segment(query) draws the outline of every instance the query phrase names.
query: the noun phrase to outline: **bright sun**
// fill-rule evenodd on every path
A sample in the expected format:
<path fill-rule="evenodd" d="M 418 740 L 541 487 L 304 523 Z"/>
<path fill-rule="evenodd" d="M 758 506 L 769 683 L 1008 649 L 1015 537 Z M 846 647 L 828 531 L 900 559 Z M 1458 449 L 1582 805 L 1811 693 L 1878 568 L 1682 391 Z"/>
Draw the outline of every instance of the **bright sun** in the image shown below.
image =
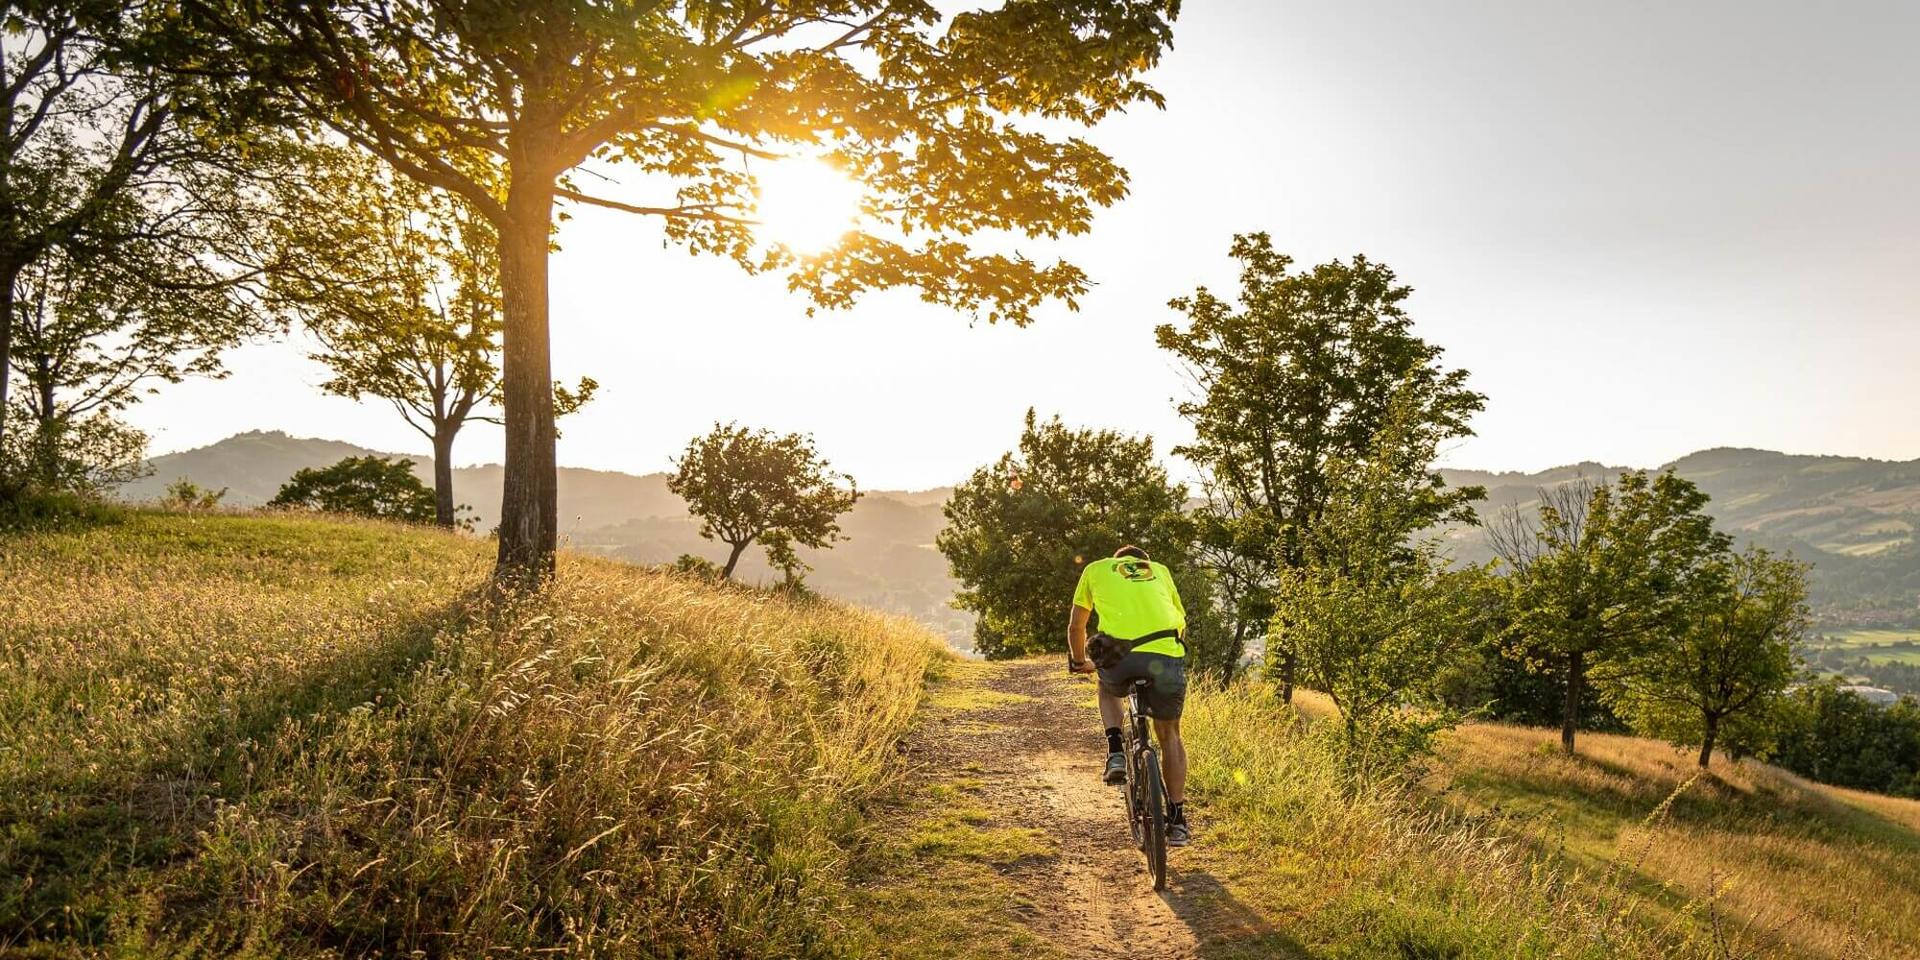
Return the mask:
<path fill-rule="evenodd" d="M 763 242 L 781 245 L 802 256 L 827 252 L 854 228 L 860 206 L 861 192 L 859 185 L 834 166 L 819 159 L 790 159 L 770 163 L 758 170 L 757 234 Z"/>

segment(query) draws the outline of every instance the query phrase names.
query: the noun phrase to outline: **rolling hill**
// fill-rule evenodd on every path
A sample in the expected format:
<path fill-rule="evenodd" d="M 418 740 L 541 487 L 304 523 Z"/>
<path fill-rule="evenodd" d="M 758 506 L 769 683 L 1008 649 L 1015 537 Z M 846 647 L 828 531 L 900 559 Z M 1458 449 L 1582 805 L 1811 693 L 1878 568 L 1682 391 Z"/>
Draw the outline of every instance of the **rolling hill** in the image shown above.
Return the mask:
<path fill-rule="evenodd" d="M 1920 551 L 1913 538 L 1920 521 L 1920 461 L 1884 461 L 1852 457 L 1795 455 L 1747 448 L 1717 448 L 1697 452 L 1661 466 L 1693 481 L 1712 498 L 1707 508 L 1720 526 L 1740 539 L 1790 553 L 1814 564 L 1812 601 L 1826 627 L 1920 624 Z M 1589 462 L 1532 473 L 1495 473 L 1467 470 L 1441 471 L 1451 485 L 1480 484 L 1489 490 L 1480 510 L 1483 518 L 1511 508 L 1532 509 L 1540 489 L 1585 478 L 1604 480 L 1623 469 Z M 1469 561 L 1487 560 L 1492 555 L 1478 530 L 1450 531 L 1457 558 Z"/>
<path fill-rule="evenodd" d="M 1913 537 L 1920 520 L 1920 461 L 1895 462 L 1846 457 L 1794 455 L 1756 449 L 1718 448 L 1696 452 L 1664 466 L 1694 481 L 1713 498 L 1708 508 L 1722 527 L 1749 541 L 1792 552 L 1814 564 L 1814 601 L 1823 628 L 1920 626 L 1920 550 Z M 969 644 L 971 617 L 947 606 L 955 585 L 931 543 L 944 522 L 941 509 L 951 489 L 867 492 L 842 525 L 849 538 L 829 551 L 802 551 L 814 568 L 808 583 L 827 595 L 920 619 L 963 647 Z M 572 547 L 642 563 L 665 563 L 685 553 L 719 557 L 717 546 L 700 538 L 681 501 L 667 490 L 664 477 L 562 467 L 559 478 L 562 535 Z M 337 441 L 297 438 L 278 432 L 242 433 L 210 446 L 156 457 L 151 476 L 122 488 L 121 496 L 134 501 L 157 498 L 175 478 L 187 477 L 204 486 L 229 487 L 228 503 L 244 507 L 265 502 L 295 470 L 375 452 Z M 1533 505 L 1541 487 L 1615 475 L 1620 468 L 1589 461 L 1532 473 L 1444 470 L 1450 484 L 1483 484 L 1489 492 L 1481 516 Z M 473 507 L 484 530 L 497 516 L 500 466 L 486 465 L 455 470 L 456 499 Z M 1466 527 L 1448 532 L 1456 559 L 1475 562 L 1491 558 L 1481 532 Z M 751 551 L 742 568 L 745 579 L 763 580 L 774 576 L 757 551 Z"/>

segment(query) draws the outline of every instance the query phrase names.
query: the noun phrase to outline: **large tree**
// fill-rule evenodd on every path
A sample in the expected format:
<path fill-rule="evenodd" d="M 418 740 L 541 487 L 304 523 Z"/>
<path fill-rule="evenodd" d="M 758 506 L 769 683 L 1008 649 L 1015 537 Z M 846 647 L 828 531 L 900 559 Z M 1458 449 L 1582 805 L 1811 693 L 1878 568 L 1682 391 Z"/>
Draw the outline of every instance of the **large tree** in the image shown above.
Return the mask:
<path fill-rule="evenodd" d="M 1698 765 L 1708 767 L 1715 745 L 1732 721 L 1762 717 L 1798 674 L 1796 648 L 1808 627 L 1806 565 L 1756 547 L 1741 553 L 1716 556 L 1689 575 L 1677 613 L 1676 628 L 1635 656 L 1596 676 L 1611 703 L 1640 732 L 1700 746 Z M 1757 744 L 1736 742 L 1734 746 L 1751 748 Z"/>
<path fill-rule="evenodd" d="M 10 1 L 0 16 L 6 39 L 0 46 L 0 446 L 5 446 L 6 414 L 22 277 L 40 266 L 42 289 L 50 277 L 70 277 L 75 260 L 114 258 L 120 286 L 136 278 L 157 247 L 169 248 L 159 261 L 173 272 L 163 280 L 172 291 L 220 284 L 233 278 L 221 268 L 224 254 L 235 253 L 229 233 L 248 218 L 236 214 L 245 164 L 231 140 L 215 141 L 192 134 L 181 121 L 179 83 L 125 56 L 163 10 L 149 3 L 91 0 Z M 65 254 L 67 262 L 43 267 L 45 259 Z M 147 250 L 129 249 L 136 240 Z"/>
<path fill-rule="evenodd" d="M 838 308 L 871 288 L 914 286 L 930 301 L 1024 323 L 1043 300 L 1077 298 L 1088 282 L 1077 267 L 983 248 L 965 240 L 980 231 L 1050 238 L 1087 231 L 1094 211 L 1125 194 L 1125 173 L 1091 143 L 1016 125 L 1028 116 L 1050 128 L 1089 123 L 1134 104 L 1161 102 L 1140 77 L 1168 47 L 1179 0 L 1016 0 L 991 9 L 944 10 L 923 0 L 656 2 L 652 0 L 350 0 L 332 3 L 189 0 L 161 59 L 196 76 L 224 78 L 229 104 L 296 124 L 316 122 L 383 158 L 404 174 L 460 196 L 498 231 L 504 334 L 505 471 L 498 561 L 503 578 L 519 579 L 551 569 L 557 522 L 546 266 L 556 203 L 590 204 L 664 218 L 667 235 L 697 251 L 726 255 L 748 270 L 779 270 L 816 304 Z M 792 153 L 819 156 L 861 183 L 861 227 L 824 254 L 809 256 L 755 238 L 755 171 Z M 599 173 L 625 162 L 641 176 L 622 193 L 590 192 L 571 172 L 592 161 Z"/>
<path fill-rule="evenodd" d="M 1668 471 L 1655 475 L 1628 470 L 1611 485 L 1580 481 L 1541 491 L 1536 520 L 1511 509 L 1489 527 L 1489 539 L 1505 565 L 1509 648 L 1517 656 L 1533 655 L 1558 660 L 1565 679 L 1562 718 L 1562 747 L 1573 753 L 1588 672 L 1598 663 L 1623 663 L 1643 653 L 1648 643 L 1669 633 L 1682 609 L 1687 582 L 1705 563 L 1728 548 L 1728 537 L 1713 530 L 1711 518 L 1702 511 L 1709 498 L 1690 482 Z"/>
<path fill-rule="evenodd" d="M 356 150 L 316 147 L 305 150 L 298 176 L 287 177 L 276 190 L 281 216 L 276 222 L 274 260 L 283 266 L 271 274 L 270 285 L 279 301 L 299 316 L 324 349 L 313 355 L 332 373 L 322 389 L 354 399 L 373 397 L 387 401 L 431 444 L 437 524 L 450 527 L 457 523 L 452 484 L 453 444 L 468 421 L 499 422 L 499 336 L 502 328 L 494 229 L 456 198 L 395 175 Z M 573 389 L 554 384 L 555 416 L 571 412 L 591 397 L 597 383 L 586 377 Z"/>
<path fill-rule="evenodd" d="M 1237 637 L 1263 627 L 1272 613 L 1272 593 L 1284 571 L 1305 565 L 1304 534 L 1323 510 L 1329 494 L 1328 464 L 1332 459 L 1364 460 L 1397 395 L 1421 432 L 1442 441 L 1470 435 L 1469 419 L 1484 406 L 1484 397 L 1466 387 L 1467 371 L 1446 369 L 1440 362 L 1442 350 L 1415 335 L 1404 303 L 1411 293 L 1389 268 L 1360 256 L 1295 272 L 1292 259 L 1275 251 L 1267 233 L 1236 235 L 1229 253 L 1241 264 L 1238 308 L 1203 288 L 1170 304 L 1189 319 L 1186 326 L 1164 325 L 1155 330 L 1158 343 L 1186 365 L 1197 390 L 1178 410 L 1194 425 L 1195 441 L 1173 450 L 1207 471 L 1209 503 L 1198 512 L 1199 538 L 1221 582 L 1236 588 Z M 1290 698 L 1295 663 L 1284 636 L 1269 643 L 1269 659 Z"/>
<path fill-rule="evenodd" d="M 955 490 L 944 510 L 948 523 L 935 540 L 961 587 L 954 604 L 976 614 L 975 650 L 991 658 L 1061 649 L 1068 607 L 1083 564 L 1131 542 L 1179 573 L 1185 568 L 1190 530 L 1181 512 L 1186 499 L 1186 488 L 1169 481 L 1165 468 L 1155 460 L 1151 439 L 1106 431 L 1070 429 L 1057 417 L 1041 422 L 1030 409 L 1016 449 L 977 471 Z M 1181 590 L 1191 610 L 1206 594 Z"/>
<path fill-rule="evenodd" d="M 686 500 L 691 512 L 702 521 L 701 536 L 728 544 L 729 554 L 719 576 L 730 580 L 744 552 L 757 541 L 766 548 L 771 563 L 783 571 L 788 586 L 796 585 L 803 565 L 794 550 L 797 545 L 823 549 L 839 538 L 839 516 L 852 508 L 859 495 L 850 476 L 834 473 L 809 436 L 750 429 L 734 424 L 717 424 L 712 431 L 691 441 L 667 481 L 670 491 Z"/>

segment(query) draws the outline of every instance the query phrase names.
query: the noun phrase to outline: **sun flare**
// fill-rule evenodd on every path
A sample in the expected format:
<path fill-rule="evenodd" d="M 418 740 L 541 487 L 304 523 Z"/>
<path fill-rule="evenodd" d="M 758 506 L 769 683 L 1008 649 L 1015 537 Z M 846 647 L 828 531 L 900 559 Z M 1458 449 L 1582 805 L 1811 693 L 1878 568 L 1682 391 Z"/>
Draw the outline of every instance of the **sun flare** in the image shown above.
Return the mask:
<path fill-rule="evenodd" d="M 756 209 L 757 234 L 763 242 L 783 246 L 797 255 L 807 256 L 829 251 L 855 228 L 862 193 L 858 184 L 841 170 L 819 159 L 792 159 L 775 162 L 756 172 L 758 185 Z"/>

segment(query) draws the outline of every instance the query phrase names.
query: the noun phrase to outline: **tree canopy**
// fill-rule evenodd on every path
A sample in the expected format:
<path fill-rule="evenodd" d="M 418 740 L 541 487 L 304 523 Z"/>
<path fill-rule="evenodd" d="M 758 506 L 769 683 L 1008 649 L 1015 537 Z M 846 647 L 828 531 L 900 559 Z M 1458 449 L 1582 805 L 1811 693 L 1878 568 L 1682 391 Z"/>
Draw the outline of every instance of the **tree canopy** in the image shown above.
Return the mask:
<path fill-rule="evenodd" d="M 1708 498 L 1690 482 L 1670 472 L 1627 471 L 1612 484 L 1578 482 L 1542 491 L 1535 522 L 1512 510 L 1491 527 L 1489 536 L 1507 568 L 1509 643 L 1515 654 L 1533 651 L 1563 660 L 1567 679 L 1562 724 L 1562 749 L 1572 753 L 1579 721 L 1578 709 L 1589 668 L 1599 663 L 1624 664 L 1672 627 L 1681 608 L 1684 584 L 1705 562 L 1728 548 L 1729 538 L 1713 529 L 1711 518 L 1702 512 Z"/>
<path fill-rule="evenodd" d="M 843 307 L 867 290 L 906 286 L 935 303 L 1024 324 L 1044 300 L 1075 301 L 1089 280 L 1070 262 L 1040 262 L 969 236 L 1057 237 L 1089 230 L 1093 213 L 1127 192 L 1123 170 L 1091 143 L 1050 132 L 1161 98 L 1140 78 L 1169 46 L 1179 0 L 1018 0 L 991 8 L 948 10 L 917 0 L 829 0 L 801 3 L 661 3 L 638 0 L 347 0 L 329 4 L 188 0 L 171 33 L 147 50 L 160 61 L 223 80 L 213 94 L 230 110 L 295 126 L 319 126 L 383 158 L 401 173 L 459 196 L 498 231 L 504 324 L 503 406 L 507 441 L 499 561 L 503 577 L 549 570 L 557 531 L 547 308 L 547 257 L 556 202 L 594 205 L 664 218 L 666 236 L 696 251 L 729 256 L 747 270 L 778 270 L 816 305 Z M 813 155 L 845 172 L 864 192 L 857 229 L 830 250 L 810 256 L 756 238 L 756 165 Z M 620 164 L 637 176 L 602 190 Z M 575 171 L 585 163 L 597 175 L 593 189 Z"/>
<path fill-rule="evenodd" d="M 716 425 L 712 431 L 691 441 L 668 479 L 669 490 L 686 500 L 690 511 L 701 520 L 701 536 L 728 544 L 730 553 L 720 573 L 723 580 L 732 576 L 744 551 L 757 541 L 765 546 L 772 564 L 783 571 L 789 585 L 797 585 L 802 564 L 794 550 L 797 545 L 823 549 L 839 537 L 838 517 L 853 507 L 859 495 L 850 476 L 833 473 L 809 436 L 750 429 L 734 424 Z"/>
<path fill-rule="evenodd" d="M 1706 767 L 1729 721 L 1749 720 L 1734 747 L 1750 752 L 1768 744 L 1763 716 L 1799 672 L 1795 649 L 1808 627 L 1805 565 L 1755 547 L 1743 552 L 1716 556 L 1691 573 L 1676 611 L 1676 628 L 1616 668 L 1603 683 L 1611 703 L 1640 732 L 1700 747 L 1699 766 Z"/>

